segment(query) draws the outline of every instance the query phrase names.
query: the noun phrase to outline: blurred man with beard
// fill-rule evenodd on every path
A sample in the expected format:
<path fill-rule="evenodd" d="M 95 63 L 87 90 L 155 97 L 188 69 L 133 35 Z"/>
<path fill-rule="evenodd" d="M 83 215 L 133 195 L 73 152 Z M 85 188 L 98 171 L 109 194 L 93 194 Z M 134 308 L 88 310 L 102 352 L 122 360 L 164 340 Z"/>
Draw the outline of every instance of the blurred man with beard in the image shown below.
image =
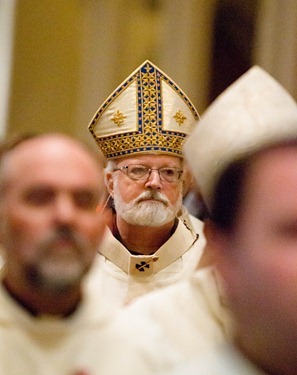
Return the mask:
<path fill-rule="evenodd" d="M 112 211 L 107 232 L 101 247 L 96 268 L 90 279 L 90 285 L 95 288 L 106 302 L 117 308 L 152 290 L 175 283 L 190 276 L 201 259 L 205 242 L 203 234 L 203 222 L 188 214 L 183 204 L 183 196 L 188 186 L 189 175 L 184 170 L 182 146 L 194 127 L 199 115 L 191 102 L 178 86 L 158 68 L 149 61 L 145 62 L 133 72 L 110 96 L 99 108 L 90 124 L 89 128 L 106 160 L 105 181 L 110 197 Z"/>
<path fill-rule="evenodd" d="M 0 240 L 5 252 L 4 265 L 1 271 L 0 296 L 0 374 L 72 374 L 91 369 L 96 372 L 85 372 L 91 374 L 108 373 L 108 368 L 112 368 L 112 360 L 104 348 L 110 336 L 106 337 L 101 330 L 110 319 L 110 313 L 106 311 L 104 303 L 85 291 L 83 284 L 84 277 L 91 267 L 105 229 L 105 223 L 102 207 L 107 195 L 103 179 L 102 168 L 97 159 L 83 144 L 65 135 L 49 134 L 23 139 L 3 151 L 0 164 Z M 98 356 L 90 357 L 97 349 L 100 345 L 103 358 L 98 367 Z M 101 208 L 101 212 L 97 213 L 96 208 Z M 95 339 L 97 345 L 91 346 Z"/>
<path fill-rule="evenodd" d="M 38 304 L 41 297 L 48 299 L 52 296 L 55 303 L 50 307 L 54 310 L 65 310 L 58 313 L 67 313 L 67 296 L 71 296 L 68 308 L 74 308 L 73 302 L 79 300 L 81 280 L 91 265 L 103 233 L 103 222 L 102 215 L 96 215 L 95 210 L 96 206 L 104 196 L 104 189 L 100 180 L 100 171 L 96 163 L 82 146 L 78 146 L 74 141 L 62 136 L 49 135 L 34 137 L 21 141 L 6 152 L 2 157 L 0 181 L 1 195 L 0 209 L 1 219 L 0 232 L 2 244 L 5 250 L 5 269 L 3 282 L 7 290 L 20 301 L 26 298 L 25 304 L 29 307 L 29 295 Z M 59 307 L 57 297 L 63 297 Z M 32 310 L 39 309 L 33 302 Z"/>

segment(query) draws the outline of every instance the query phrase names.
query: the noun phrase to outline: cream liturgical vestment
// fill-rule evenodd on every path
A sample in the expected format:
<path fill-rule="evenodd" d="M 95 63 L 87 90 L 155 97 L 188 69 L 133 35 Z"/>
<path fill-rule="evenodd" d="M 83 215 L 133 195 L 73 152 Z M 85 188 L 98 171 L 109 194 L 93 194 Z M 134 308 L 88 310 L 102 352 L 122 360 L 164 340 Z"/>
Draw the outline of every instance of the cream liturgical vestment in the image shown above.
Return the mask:
<path fill-rule="evenodd" d="M 203 222 L 191 216 L 191 226 L 186 221 L 179 220 L 175 231 L 165 244 L 158 249 L 153 255 L 132 255 L 113 235 L 109 229 L 107 229 L 94 269 L 89 276 L 88 287 L 93 291 L 95 290 L 101 299 L 110 306 L 117 308 L 130 303 L 140 296 L 155 289 L 175 283 L 190 276 L 196 267 L 201 257 L 205 243 L 202 229 L 203 227 Z"/>
<path fill-rule="evenodd" d="M 146 353 L 151 357 L 141 366 L 143 371 L 152 374 L 169 374 L 180 365 L 188 362 L 200 356 L 204 356 L 213 351 L 216 346 L 232 336 L 232 322 L 230 318 L 229 311 L 222 298 L 218 277 L 211 266 L 197 271 L 188 279 L 171 286 L 153 292 L 141 297 L 132 304 L 124 308 L 118 313 L 113 325 L 118 327 L 118 331 L 130 329 L 129 341 L 138 336 L 139 340 L 138 346 L 134 351 L 133 356 L 141 359 L 142 353 Z"/>
<path fill-rule="evenodd" d="M 167 373 L 163 373 L 163 375 L 213 375 L 264 375 L 268 373 L 262 371 L 245 357 L 234 347 L 230 343 L 225 343 L 220 346 L 219 344 L 215 350 L 211 351 L 206 355 L 201 356 L 197 355 L 196 361 L 189 362 L 179 366 L 173 371 Z"/>
<path fill-rule="evenodd" d="M 15 302 L 0 283 L 0 375 L 71 375 L 86 374 L 90 375 L 141 374 L 136 369 L 145 361 L 140 357 L 134 359 L 135 371 L 131 371 L 131 366 L 126 360 L 127 356 L 133 354 L 133 348 L 138 345 L 131 340 L 127 340 L 128 334 L 121 334 L 110 327 L 113 315 L 105 308 L 105 304 L 87 296 L 78 309 L 70 316 L 66 318 L 47 316 L 33 316 Z"/>

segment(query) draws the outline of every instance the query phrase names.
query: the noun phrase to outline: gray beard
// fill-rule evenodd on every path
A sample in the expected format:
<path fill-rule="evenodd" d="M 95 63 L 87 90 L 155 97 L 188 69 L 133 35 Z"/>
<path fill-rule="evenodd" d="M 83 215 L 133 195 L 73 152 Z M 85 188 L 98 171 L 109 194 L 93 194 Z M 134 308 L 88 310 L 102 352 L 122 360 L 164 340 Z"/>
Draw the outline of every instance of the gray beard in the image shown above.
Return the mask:
<path fill-rule="evenodd" d="M 40 245 L 40 251 L 37 259 L 27 269 L 27 278 L 31 285 L 49 293 L 49 294 L 56 295 L 62 294 L 79 285 L 82 279 L 91 265 L 91 259 L 84 254 L 91 253 L 85 249 L 90 248 L 90 244 L 75 232 L 71 231 L 58 230 L 57 232 L 46 239 Z M 55 241 L 64 237 L 69 238 L 70 243 L 59 250 L 55 249 Z"/>
<path fill-rule="evenodd" d="M 80 284 L 83 276 L 86 272 L 86 269 L 78 262 L 70 262 L 73 264 L 68 264 L 61 262 L 60 263 L 56 262 L 46 261 L 41 264 L 30 267 L 27 271 L 27 278 L 31 283 L 32 285 L 37 286 L 41 290 L 48 292 L 49 294 L 56 295 L 62 294 L 70 290 L 76 286 Z"/>
<path fill-rule="evenodd" d="M 137 198 L 131 202 L 125 203 L 121 198 L 117 186 L 115 186 L 114 203 L 115 209 L 118 215 L 122 217 L 127 223 L 134 225 L 142 226 L 157 227 L 168 223 L 176 218 L 182 206 L 182 192 L 175 206 L 171 205 L 166 197 L 158 192 L 152 191 L 144 192 Z M 140 199 L 148 198 L 150 197 L 161 201 L 143 201 Z"/>

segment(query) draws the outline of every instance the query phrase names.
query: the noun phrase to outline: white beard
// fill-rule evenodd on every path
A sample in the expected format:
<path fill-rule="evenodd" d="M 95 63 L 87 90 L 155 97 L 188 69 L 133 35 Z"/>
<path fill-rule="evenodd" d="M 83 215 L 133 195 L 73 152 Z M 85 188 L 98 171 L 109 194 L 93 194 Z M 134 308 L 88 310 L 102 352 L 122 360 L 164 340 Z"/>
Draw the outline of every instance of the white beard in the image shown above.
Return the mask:
<path fill-rule="evenodd" d="M 116 179 L 114 182 L 114 204 L 117 214 L 123 218 L 127 222 L 133 225 L 156 227 L 163 225 L 171 221 L 176 217 L 182 206 L 182 191 L 180 191 L 180 195 L 175 206 L 170 203 L 166 196 L 159 192 L 154 190 L 147 191 L 143 193 L 131 202 L 127 203 L 124 202 L 121 197 L 117 181 Z M 156 201 L 147 201 L 144 199 L 156 199 Z"/>

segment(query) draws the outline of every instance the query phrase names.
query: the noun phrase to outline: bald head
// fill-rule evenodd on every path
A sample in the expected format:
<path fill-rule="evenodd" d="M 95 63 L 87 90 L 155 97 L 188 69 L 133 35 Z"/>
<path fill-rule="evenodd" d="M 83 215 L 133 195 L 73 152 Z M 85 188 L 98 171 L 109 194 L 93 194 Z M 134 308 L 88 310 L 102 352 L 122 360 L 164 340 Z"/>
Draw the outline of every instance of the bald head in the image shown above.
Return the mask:
<path fill-rule="evenodd" d="M 8 286 L 18 294 L 29 295 L 32 290 L 44 291 L 48 295 L 62 291 L 66 292 L 70 288 L 78 287 L 82 277 L 89 268 L 97 252 L 104 229 L 104 217 L 96 212 L 98 205 L 102 204 L 105 196 L 105 190 L 102 173 L 102 166 L 89 150 L 82 143 L 68 136 L 55 134 L 49 134 L 30 138 L 21 141 L 4 153 L 1 162 L 1 180 L 2 192 L 0 200 L 0 239 L 6 250 L 6 270 L 5 281 Z"/>
<path fill-rule="evenodd" d="M 48 179 L 55 176 L 61 176 L 60 183 L 71 173 L 79 181 L 83 181 L 87 175 L 93 175 L 93 179 L 97 179 L 96 184 L 98 193 L 104 193 L 104 189 L 102 181 L 102 165 L 92 152 L 82 143 L 73 138 L 65 135 L 55 134 L 48 134 L 31 137 L 20 141 L 6 151 L 3 155 L 1 163 L 1 172 L 0 177 L 2 186 L 10 186 L 11 183 L 15 183 L 14 178 L 24 179 L 30 171 L 30 178 L 33 178 L 32 171 L 39 175 L 44 173 Z"/>

